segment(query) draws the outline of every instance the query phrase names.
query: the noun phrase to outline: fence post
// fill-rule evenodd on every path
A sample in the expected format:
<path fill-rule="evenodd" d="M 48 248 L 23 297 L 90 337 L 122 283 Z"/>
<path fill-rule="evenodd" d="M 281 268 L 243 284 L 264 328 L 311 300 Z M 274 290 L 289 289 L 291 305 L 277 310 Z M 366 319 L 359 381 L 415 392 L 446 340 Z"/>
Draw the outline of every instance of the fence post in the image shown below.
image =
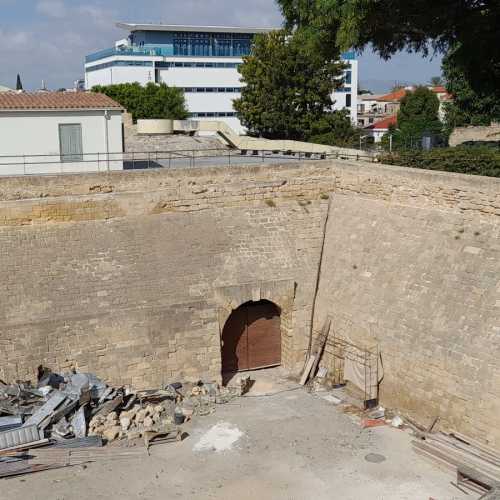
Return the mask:
<path fill-rule="evenodd" d="M 229 148 L 229 152 L 228 159 L 229 165 L 231 165 L 231 151 Z"/>
<path fill-rule="evenodd" d="M 23 170 L 25 176 L 26 174 L 26 157 L 27 156 L 23 155 Z"/>

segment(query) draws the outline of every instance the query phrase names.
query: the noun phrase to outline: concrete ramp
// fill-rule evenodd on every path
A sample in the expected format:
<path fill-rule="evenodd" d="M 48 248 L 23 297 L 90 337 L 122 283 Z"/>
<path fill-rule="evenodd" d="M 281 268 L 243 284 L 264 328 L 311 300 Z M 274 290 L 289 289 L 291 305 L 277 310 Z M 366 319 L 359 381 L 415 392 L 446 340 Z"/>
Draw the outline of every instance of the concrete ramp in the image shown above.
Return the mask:
<path fill-rule="evenodd" d="M 173 126 L 174 132 L 183 132 L 187 133 L 200 132 L 212 132 L 219 135 L 228 145 L 236 149 L 246 151 L 271 151 L 295 153 L 337 155 L 343 155 L 356 156 L 360 154 L 359 150 L 290 140 L 273 140 L 237 135 L 232 128 L 224 122 L 220 121 L 175 120 Z M 363 156 L 370 155 L 364 151 Z"/>

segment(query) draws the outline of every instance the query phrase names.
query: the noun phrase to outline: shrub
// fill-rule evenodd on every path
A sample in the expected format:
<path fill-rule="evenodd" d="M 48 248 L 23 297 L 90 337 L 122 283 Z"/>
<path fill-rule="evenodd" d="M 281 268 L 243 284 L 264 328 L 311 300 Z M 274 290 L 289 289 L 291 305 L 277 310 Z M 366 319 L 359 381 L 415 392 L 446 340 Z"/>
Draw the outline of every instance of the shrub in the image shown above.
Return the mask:
<path fill-rule="evenodd" d="M 487 147 L 470 147 L 461 146 L 454 148 L 434 149 L 430 151 L 402 151 L 391 154 L 383 154 L 379 156 L 379 161 L 382 163 L 407 167 L 452 172 L 495 177 L 500 177 L 500 150 Z"/>
<path fill-rule="evenodd" d="M 150 82 L 145 86 L 141 86 L 138 82 L 132 83 L 118 84 L 106 86 L 94 86 L 91 91 L 103 93 L 107 95 L 119 103 L 132 115 L 134 122 L 140 119 L 175 119 L 179 120 L 188 118 L 188 113 L 185 101 L 184 93 L 181 89 L 174 87 L 170 87 L 163 83 L 157 84 Z"/>

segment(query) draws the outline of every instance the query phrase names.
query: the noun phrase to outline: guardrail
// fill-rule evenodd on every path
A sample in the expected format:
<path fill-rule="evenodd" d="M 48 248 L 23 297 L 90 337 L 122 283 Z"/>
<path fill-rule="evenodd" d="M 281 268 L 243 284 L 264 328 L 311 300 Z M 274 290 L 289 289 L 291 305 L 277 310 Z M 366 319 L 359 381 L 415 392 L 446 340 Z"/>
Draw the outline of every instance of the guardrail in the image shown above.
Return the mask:
<path fill-rule="evenodd" d="M 314 152 L 306 152 L 294 153 L 290 151 L 264 150 L 245 150 L 223 149 L 211 149 L 133 152 L 99 153 L 89 153 L 65 158 L 60 155 L 34 155 L 0 156 L 0 175 L 45 175 L 66 173 L 101 172 L 117 170 L 134 170 L 154 168 L 190 168 L 200 166 L 212 166 L 256 164 L 335 159 L 376 161 L 372 155 L 338 153 L 330 154 L 325 154 Z"/>

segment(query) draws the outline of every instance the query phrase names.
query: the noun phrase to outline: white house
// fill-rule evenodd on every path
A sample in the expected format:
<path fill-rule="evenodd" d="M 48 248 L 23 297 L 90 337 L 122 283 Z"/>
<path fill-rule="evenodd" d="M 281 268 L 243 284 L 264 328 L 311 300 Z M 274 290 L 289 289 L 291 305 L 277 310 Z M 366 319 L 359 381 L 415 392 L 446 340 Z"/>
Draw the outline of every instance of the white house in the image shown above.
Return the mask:
<path fill-rule="evenodd" d="M 250 53 L 252 41 L 256 34 L 270 32 L 272 28 L 253 28 L 210 26 L 185 26 L 177 25 L 117 23 L 118 27 L 128 31 L 128 38 L 116 42 L 115 46 L 87 56 L 85 63 L 85 88 L 90 89 L 95 85 L 105 85 L 137 82 L 144 85 L 150 82 L 161 83 L 182 88 L 185 93 L 187 106 L 191 117 L 196 120 L 215 120 L 224 121 L 238 133 L 245 133 L 233 108 L 233 100 L 240 97 L 243 84 L 237 67 L 243 63 L 243 57 Z M 335 109 L 347 108 L 350 112 L 353 123 L 357 124 L 358 63 L 353 52 L 343 54 L 343 61 L 348 65 L 345 74 L 343 87 L 334 93 Z"/>
<path fill-rule="evenodd" d="M 388 117 L 378 121 L 364 128 L 365 133 L 369 137 L 373 137 L 375 143 L 380 143 L 384 135 L 387 134 L 391 126 L 396 127 L 397 125 L 397 115 L 392 115 Z"/>
<path fill-rule="evenodd" d="M 102 94 L 83 92 L 39 92 L 35 93 L 15 92 L 2 92 L 0 96 L 0 175 L 36 174 L 41 173 L 60 173 L 115 170 L 123 169 L 123 161 L 122 107 L 112 99 Z"/>

